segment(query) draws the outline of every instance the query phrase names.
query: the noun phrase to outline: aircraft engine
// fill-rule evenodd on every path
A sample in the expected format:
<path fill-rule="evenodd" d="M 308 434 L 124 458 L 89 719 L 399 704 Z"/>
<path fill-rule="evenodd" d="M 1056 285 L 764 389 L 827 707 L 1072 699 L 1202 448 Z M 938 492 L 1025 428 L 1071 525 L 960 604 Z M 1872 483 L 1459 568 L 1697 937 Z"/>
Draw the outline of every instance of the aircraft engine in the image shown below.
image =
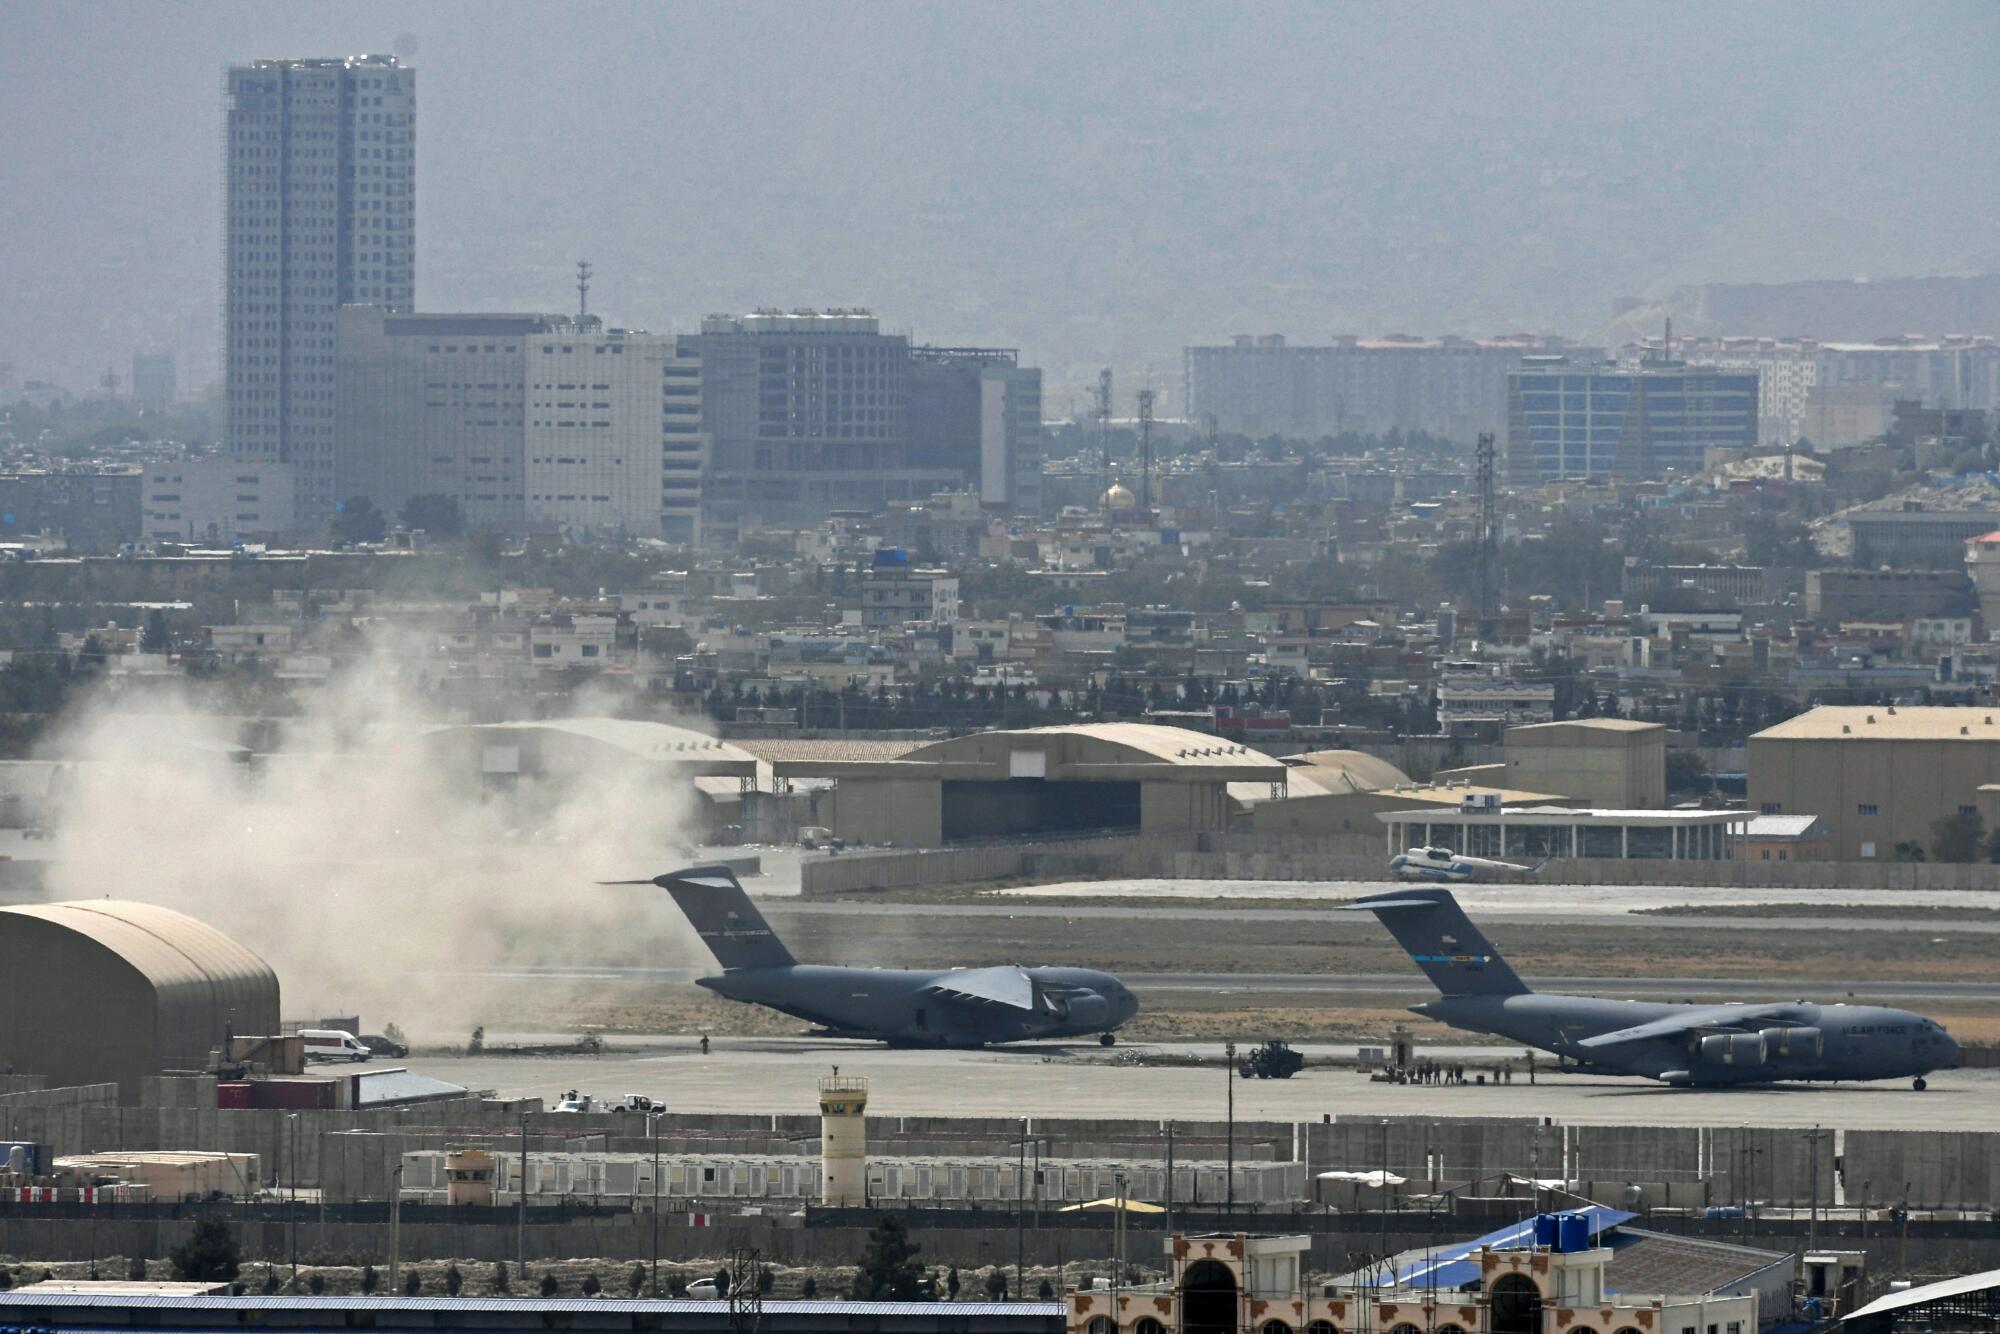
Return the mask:
<path fill-rule="evenodd" d="M 1816 1027 L 1777 1027 L 1763 1030 L 1761 1034 L 1771 1055 L 1781 1058 L 1799 1058 L 1818 1059 L 1824 1052 L 1824 1032 Z"/>
<path fill-rule="evenodd" d="M 1093 991 L 1081 990 L 1066 996 L 1065 1017 L 1070 1024 L 1087 1025 L 1109 1022 L 1111 1012 L 1109 1003 L 1104 997 Z"/>
<path fill-rule="evenodd" d="M 1764 1064 L 1767 1054 L 1765 1035 L 1761 1033 L 1746 1033 L 1709 1034 L 1702 1037 L 1700 1043 L 1700 1056 L 1705 1063 L 1738 1066 L 1756 1066 Z"/>

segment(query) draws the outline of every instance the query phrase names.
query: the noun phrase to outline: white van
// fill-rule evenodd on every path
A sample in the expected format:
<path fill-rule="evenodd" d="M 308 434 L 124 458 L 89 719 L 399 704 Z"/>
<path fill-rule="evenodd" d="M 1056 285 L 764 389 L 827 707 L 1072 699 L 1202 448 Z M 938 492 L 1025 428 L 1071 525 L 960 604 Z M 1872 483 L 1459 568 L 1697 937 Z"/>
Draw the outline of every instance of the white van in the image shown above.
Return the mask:
<path fill-rule="evenodd" d="M 372 1054 L 368 1047 L 352 1034 L 341 1030 L 301 1029 L 298 1034 L 303 1040 L 303 1054 L 307 1061 L 340 1061 L 363 1062 L 369 1060 Z"/>

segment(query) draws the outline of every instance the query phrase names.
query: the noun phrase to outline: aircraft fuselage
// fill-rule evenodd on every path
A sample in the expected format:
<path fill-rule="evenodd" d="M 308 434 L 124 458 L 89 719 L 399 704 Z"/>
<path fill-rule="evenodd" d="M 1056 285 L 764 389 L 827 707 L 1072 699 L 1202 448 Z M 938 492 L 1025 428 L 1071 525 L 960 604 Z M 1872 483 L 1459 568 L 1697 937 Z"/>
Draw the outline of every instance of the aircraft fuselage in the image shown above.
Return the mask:
<path fill-rule="evenodd" d="M 1737 1034 L 1737 1041 L 1703 1045 L 1703 1037 L 1725 1035 L 1716 1027 L 1609 1047 L 1581 1047 L 1585 1039 L 1671 1018 L 1691 1007 L 1682 1004 L 1529 993 L 1445 996 L 1410 1008 L 1458 1028 L 1496 1035 L 1544 1050 L 1601 1073 L 1647 1077 L 1690 1086 L 1744 1085 L 1787 1081 L 1860 1081 L 1920 1077 L 1954 1064 L 1957 1044 L 1935 1023 L 1909 1011 L 1881 1007 L 1799 1002 L 1770 1011 L 1758 1006 L 1760 1017 L 1746 1021 L 1751 1029 L 1765 1024 L 1762 1042 L 1756 1032 Z"/>
<path fill-rule="evenodd" d="M 912 1046 L 972 1047 L 1026 1040 L 1084 1037 L 1111 1032 L 1137 1013 L 1137 1000 L 1113 975 L 1096 970 L 1055 967 L 1028 968 L 1037 1003 L 1032 1009 L 968 1003 L 928 989 L 952 978 L 954 970 L 878 969 L 802 964 L 785 967 L 735 969 L 696 980 L 698 984 L 725 998 L 764 1006 L 820 1026 L 834 1034 Z"/>

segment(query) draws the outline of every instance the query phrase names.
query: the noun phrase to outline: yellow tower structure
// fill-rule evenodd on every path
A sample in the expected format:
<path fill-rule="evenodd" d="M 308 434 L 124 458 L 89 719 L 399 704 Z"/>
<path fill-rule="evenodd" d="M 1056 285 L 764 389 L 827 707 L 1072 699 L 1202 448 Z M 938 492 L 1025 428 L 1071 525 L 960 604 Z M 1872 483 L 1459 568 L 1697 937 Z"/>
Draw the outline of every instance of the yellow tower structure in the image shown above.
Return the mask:
<path fill-rule="evenodd" d="M 867 1202 L 867 1158 L 865 1116 L 869 1084 L 865 1077 L 841 1075 L 836 1066 L 831 1076 L 819 1080 L 819 1102 L 822 1119 L 821 1205 L 837 1206 L 865 1206 Z"/>

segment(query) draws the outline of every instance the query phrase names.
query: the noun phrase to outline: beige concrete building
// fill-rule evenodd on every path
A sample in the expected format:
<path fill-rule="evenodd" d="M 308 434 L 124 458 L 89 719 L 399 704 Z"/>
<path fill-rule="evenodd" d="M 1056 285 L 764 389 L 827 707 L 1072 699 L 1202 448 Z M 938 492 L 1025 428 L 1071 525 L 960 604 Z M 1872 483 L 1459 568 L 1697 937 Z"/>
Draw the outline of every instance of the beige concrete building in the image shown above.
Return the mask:
<path fill-rule="evenodd" d="M 1748 744 L 1748 798 L 1751 811 L 1767 815 L 1816 815 L 1832 831 L 1835 860 L 1889 860 L 1900 841 L 1930 846 L 1934 822 L 1951 814 L 1980 812 L 1980 787 L 2000 781 L 2000 709 L 1962 707 L 1821 706 L 1750 737 Z"/>
<path fill-rule="evenodd" d="M 1505 788 L 1561 794 L 1587 806 L 1627 810 L 1656 809 L 1666 806 L 1666 730 L 1663 725 L 1616 718 L 1592 718 L 1512 727 L 1504 734 Z"/>
<path fill-rule="evenodd" d="M 1179 728 L 1133 723 L 1103 723 L 978 733 L 935 743 L 890 760 L 780 759 L 773 766 L 776 779 L 834 778 L 831 828 L 848 843 L 932 847 L 1005 838 L 1070 837 L 1089 834 L 1217 831 L 1229 828 L 1232 808 L 1228 786 L 1247 782 L 1282 792 L 1289 772 L 1285 764 L 1247 747 Z"/>

